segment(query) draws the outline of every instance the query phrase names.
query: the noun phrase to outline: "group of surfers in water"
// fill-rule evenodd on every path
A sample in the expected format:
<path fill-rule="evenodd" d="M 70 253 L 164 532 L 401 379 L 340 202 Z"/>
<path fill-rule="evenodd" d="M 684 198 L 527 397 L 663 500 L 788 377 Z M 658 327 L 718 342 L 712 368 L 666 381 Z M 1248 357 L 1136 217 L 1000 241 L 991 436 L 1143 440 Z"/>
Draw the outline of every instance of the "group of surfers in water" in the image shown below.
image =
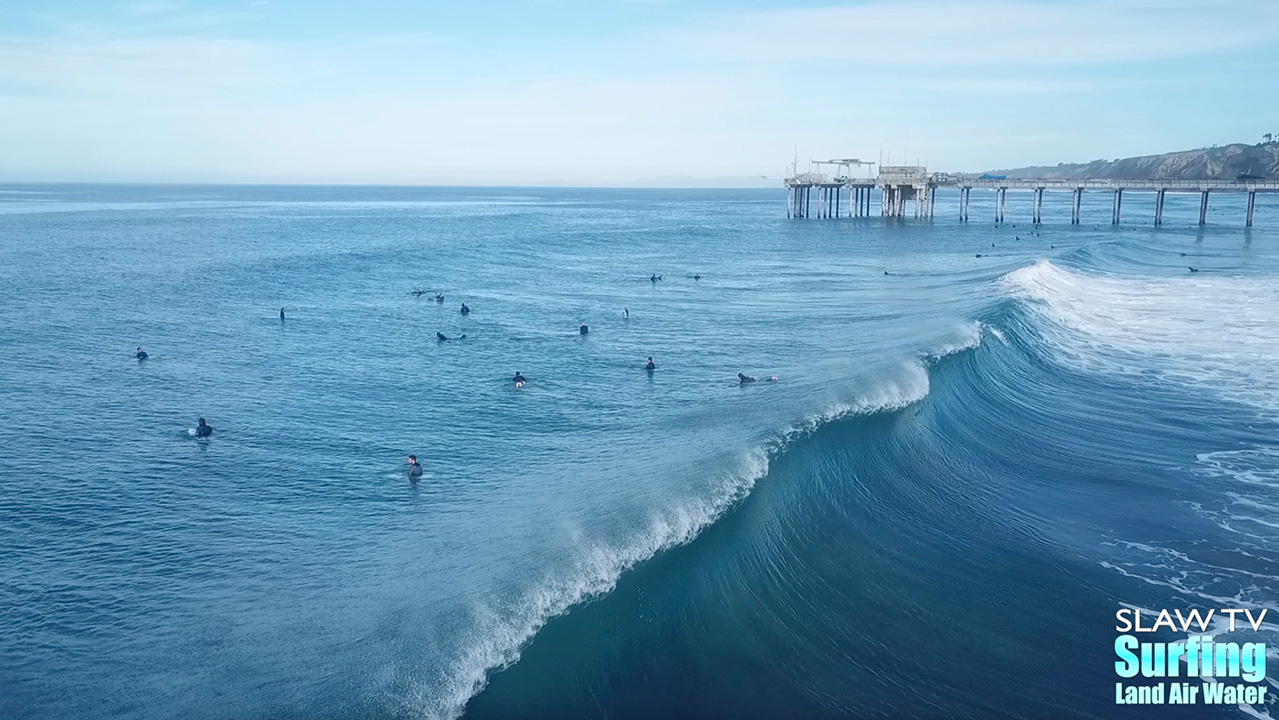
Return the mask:
<path fill-rule="evenodd" d="M 415 484 L 423 473 L 423 468 L 415 455 L 408 455 L 408 476 Z M 194 437 L 207 438 L 213 434 L 213 427 L 208 425 L 205 418 L 199 418 L 197 427 L 189 431 Z M 530 381 L 518 370 L 511 379 L 516 389 L 522 388 Z M 738 372 L 738 385 L 745 385 L 757 382 L 758 378 Z M 653 357 L 648 356 L 643 369 L 651 373 L 657 369 Z M 141 347 L 137 347 L 135 356 L 138 361 L 148 360 L 149 354 Z M 584 336 L 590 332 L 588 326 L 584 321 L 579 328 L 579 333 Z M 447 341 L 453 339 L 440 332 L 436 332 L 437 341 Z M 460 311 L 462 315 L 468 315 L 472 310 L 463 302 Z M 419 297 L 427 293 L 419 287 L 409 293 Z M 444 300 L 444 294 L 435 294 L 434 299 L 441 304 Z M 655 274 L 649 279 L 655 283 L 664 278 Z M 767 377 L 765 381 L 774 382 L 779 380 L 777 375 Z M 629 320 L 630 315 L 628 307 L 623 309 L 623 316 Z M 281 307 L 280 314 L 281 321 L 285 320 L 285 310 Z M 463 334 L 455 339 L 465 339 L 467 335 Z M 695 279 L 701 279 L 699 274 Z"/>

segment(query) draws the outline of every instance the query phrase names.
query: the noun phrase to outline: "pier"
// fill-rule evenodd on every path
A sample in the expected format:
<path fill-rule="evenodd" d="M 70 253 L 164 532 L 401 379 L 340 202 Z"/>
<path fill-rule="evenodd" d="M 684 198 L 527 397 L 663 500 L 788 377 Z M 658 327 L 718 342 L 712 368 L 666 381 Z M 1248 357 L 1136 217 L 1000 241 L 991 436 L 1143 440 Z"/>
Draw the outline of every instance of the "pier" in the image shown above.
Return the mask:
<path fill-rule="evenodd" d="M 1206 224 L 1210 193 L 1247 192 L 1246 227 L 1253 227 L 1255 201 L 1257 192 L 1279 192 L 1279 180 L 1259 179 L 1220 180 L 1079 180 L 1014 178 L 986 175 L 976 177 L 928 172 L 925 166 L 881 166 L 875 177 L 853 178 L 850 171 L 853 166 L 870 166 L 876 164 L 854 159 L 817 161 L 815 171 L 794 174 L 783 181 L 788 193 L 787 213 L 790 218 L 864 217 L 871 215 L 871 197 L 874 190 L 879 190 L 881 217 L 905 218 L 909 206 L 913 218 L 926 219 L 933 217 L 937 192 L 944 189 L 957 191 L 959 195 L 959 221 L 969 221 L 969 198 L 973 188 L 993 190 L 995 194 L 994 222 L 1003 223 L 1008 190 L 1033 193 L 1031 222 L 1037 225 L 1043 221 L 1043 200 L 1045 192 L 1072 192 L 1071 224 L 1080 224 L 1085 191 L 1111 193 L 1111 224 L 1120 224 L 1125 193 L 1140 193 L 1153 195 L 1154 226 L 1162 225 L 1166 193 L 1196 193 L 1200 194 L 1199 225 Z M 834 165 L 840 172 L 830 178 L 820 170 L 826 165 Z"/>

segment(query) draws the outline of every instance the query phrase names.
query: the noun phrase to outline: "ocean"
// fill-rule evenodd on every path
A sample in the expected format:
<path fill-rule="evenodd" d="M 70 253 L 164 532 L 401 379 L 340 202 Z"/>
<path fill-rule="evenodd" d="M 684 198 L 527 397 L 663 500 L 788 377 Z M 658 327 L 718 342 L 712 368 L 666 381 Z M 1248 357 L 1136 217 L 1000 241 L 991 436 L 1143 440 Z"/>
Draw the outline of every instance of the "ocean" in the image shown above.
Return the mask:
<path fill-rule="evenodd" d="M 1010 195 L 1005 224 L 993 223 L 993 195 L 973 194 L 970 223 L 958 223 L 957 199 L 941 192 L 934 220 L 787 220 L 784 191 L 353 187 L 1 185 L 0 214 L 0 718 L 31 718 L 1035 718 L 1266 717 L 1272 706 L 1116 706 L 1115 612 L 1122 608 L 1274 607 L 1279 583 L 1279 201 L 1259 197 L 1256 228 L 1243 229 L 1243 196 L 1214 196 L 1207 227 L 1197 226 L 1198 196 L 1170 196 L 1160 230 L 1141 194 L 1127 200 L 1123 224 L 1111 226 L 1109 195 L 1085 195 L 1083 225 L 1069 225 L 1069 194 L 1047 194 L 1043 226 L 1030 226 L 1030 196 Z M 404 474 L 410 452 L 427 468 L 415 485 Z M 216 429 L 211 439 L 190 436 L 199 417 Z M 1260 635 L 1277 641 L 1272 617 Z"/>

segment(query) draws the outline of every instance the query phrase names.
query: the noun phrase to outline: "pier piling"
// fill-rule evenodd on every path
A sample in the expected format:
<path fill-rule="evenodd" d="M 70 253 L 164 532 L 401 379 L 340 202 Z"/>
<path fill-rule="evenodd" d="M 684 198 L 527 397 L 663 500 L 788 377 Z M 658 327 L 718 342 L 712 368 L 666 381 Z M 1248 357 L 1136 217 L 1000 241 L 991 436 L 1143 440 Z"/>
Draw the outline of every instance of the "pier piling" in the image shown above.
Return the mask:
<path fill-rule="evenodd" d="M 1246 227 L 1252 227 L 1253 223 L 1254 209 L 1256 190 L 1252 190 L 1248 192 L 1246 223 Z"/>
<path fill-rule="evenodd" d="M 1201 201 L 1199 219 L 1199 225 L 1205 225 L 1208 206 L 1209 190 L 1203 189 L 1201 196 Z"/>

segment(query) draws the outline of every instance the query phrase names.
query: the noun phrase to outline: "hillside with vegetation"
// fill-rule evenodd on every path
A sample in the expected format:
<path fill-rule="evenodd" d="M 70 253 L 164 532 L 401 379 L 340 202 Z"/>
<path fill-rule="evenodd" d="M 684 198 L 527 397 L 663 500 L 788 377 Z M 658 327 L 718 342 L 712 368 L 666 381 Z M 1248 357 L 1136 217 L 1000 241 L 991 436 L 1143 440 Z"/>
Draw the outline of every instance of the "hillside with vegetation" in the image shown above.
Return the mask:
<path fill-rule="evenodd" d="M 1207 179 L 1220 180 L 1232 180 L 1245 176 L 1279 180 L 1279 140 L 1267 133 L 1264 142 L 1254 145 L 1240 143 L 1169 153 L 1109 160 L 1096 160 L 1086 163 L 1062 163 L 1055 166 L 1036 166 L 989 171 L 1010 177 L 1079 180 L 1129 180 L 1152 179 L 1193 180 Z"/>

